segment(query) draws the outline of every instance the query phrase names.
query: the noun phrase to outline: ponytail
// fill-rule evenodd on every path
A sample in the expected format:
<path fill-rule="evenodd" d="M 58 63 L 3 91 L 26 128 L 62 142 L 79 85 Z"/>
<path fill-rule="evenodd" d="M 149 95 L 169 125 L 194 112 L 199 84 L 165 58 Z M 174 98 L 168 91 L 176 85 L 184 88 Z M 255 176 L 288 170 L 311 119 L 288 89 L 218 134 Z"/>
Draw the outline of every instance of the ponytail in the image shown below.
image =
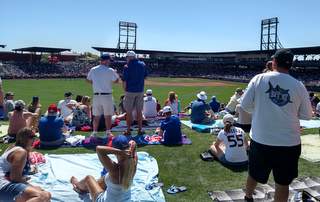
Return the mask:
<path fill-rule="evenodd" d="M 231 124 L 228 120 L 224 125 L 224 130 L 226 133 L 230 133 L 232 125 L 232 122 Z"/>

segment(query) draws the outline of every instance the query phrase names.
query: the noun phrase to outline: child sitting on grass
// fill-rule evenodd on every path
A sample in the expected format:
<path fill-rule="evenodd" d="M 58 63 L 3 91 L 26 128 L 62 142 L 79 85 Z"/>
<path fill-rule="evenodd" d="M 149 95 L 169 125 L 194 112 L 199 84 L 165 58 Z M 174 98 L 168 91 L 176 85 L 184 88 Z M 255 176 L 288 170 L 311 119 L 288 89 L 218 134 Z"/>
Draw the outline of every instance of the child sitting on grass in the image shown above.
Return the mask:
<path fill-rule="evenodd" d="M 163 144 L 166 145 L 181 145 L 182 139 L 181 124 L 180 120 L 177 116 L 173 115 L 172 114 L 172 110 L 170 106 L 165 106 L 163 109 L 163 114 L 165 115 L 166 119 L 161 122 L 160 127 L 160 131 L 159 135 L 163 136 Z"/>

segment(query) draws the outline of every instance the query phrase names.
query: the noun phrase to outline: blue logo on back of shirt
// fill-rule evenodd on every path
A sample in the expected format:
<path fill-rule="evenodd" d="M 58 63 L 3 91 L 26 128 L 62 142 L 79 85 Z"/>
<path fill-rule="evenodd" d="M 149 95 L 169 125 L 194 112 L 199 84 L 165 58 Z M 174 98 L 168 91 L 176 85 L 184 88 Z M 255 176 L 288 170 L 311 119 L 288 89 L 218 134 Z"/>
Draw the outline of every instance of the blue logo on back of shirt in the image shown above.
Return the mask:
<path fill-rule="evenodd" d="M 287 105 L 288 103 L 292 103 L 292 100 L 291 102 L 290 97 L 289 90 L 286 90 L 282 88 L 278 85 L 275 86 L 277 87 L 273 87 L 269 80 L 269 89 L 265 92 L 268 93 L 269 93 L 269 97 L 273 103 L 281 107 Z"/>

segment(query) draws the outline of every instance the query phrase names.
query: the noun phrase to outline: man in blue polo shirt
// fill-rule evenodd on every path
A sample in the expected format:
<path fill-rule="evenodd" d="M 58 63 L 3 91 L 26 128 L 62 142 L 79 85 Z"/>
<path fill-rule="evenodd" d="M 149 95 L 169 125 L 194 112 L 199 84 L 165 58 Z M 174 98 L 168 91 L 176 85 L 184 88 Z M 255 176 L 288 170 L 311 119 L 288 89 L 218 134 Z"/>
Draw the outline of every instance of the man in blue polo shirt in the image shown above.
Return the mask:
<path fill-rule="evenodd" d="M 144 63 L 138 60 L 134 51 L 127 51 L 127 64 L 123 72 L 123 86 L 125 91 L 124 106 L 126 113 L 127 130 L 126 134 L 129 135 L 130 133 L 130 127 L 132 123 L 132 112 L 135 111 L 137 112 L 138 130 L 138 134 L 142 134 L 142 113 L 143 107 L 144 85 L 144 81 L 147 76 L 147 71 Z"/>
<path fill-rule="evenodd" d="M 182 140 L 181 123 L 178 117 L 174 115 L 172 115 L 172 110 L 170 106 L 166 106 L 163 108 L 163 112 L 166 118 L 165 120 L 161 122 L 160 127 L 160 135 L 163 136 L 163 144 L 166 145 L 180 145 L 182 142 Z"/>
<path fill-rule="evenodd" d="M 203 91 L 202 91 L 196 95 L 198 99 L 192 102 L 190 106 L 191 110 L 191 122 L 197 124 L 211 124 L 214 119 L 214 113 L 211 108 L 205 101 L 207 100 L 207 96 L 205 92 Z"/>
<path fill-rule="evenodd" d="M 40 119 L 39 124 L 40 141 L 41 147 L 56 147 L 61 145 L 64 143 L 65 137 L 63 134 L 64 122 L 62 118 L 57 116 L 57 114 L 58 110 L 56 105 L 55 104 L 51 104 L 48 109 L 48 115 Z"/>

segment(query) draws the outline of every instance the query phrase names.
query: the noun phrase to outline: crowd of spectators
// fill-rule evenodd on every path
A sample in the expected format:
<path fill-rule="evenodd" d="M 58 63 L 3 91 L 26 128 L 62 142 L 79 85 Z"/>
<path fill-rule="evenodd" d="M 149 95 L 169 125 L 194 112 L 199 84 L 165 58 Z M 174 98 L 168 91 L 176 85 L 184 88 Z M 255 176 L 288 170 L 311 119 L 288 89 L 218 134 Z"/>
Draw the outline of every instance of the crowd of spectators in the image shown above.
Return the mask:
<path fill-rule="evenodd" d="M 241 67 L 230 65 L 213 64 L 202 62 L 197 63 L 174 60 L 165 60 L 159 61 L 145 59 L 145 62 L 151 76 L 170 77 L 195 77 L 212 79 L 244 82 L 248 82 L 256 75 L 262 72 L 264 66 L 258 67 Z M 76 78 L 85 77 L 90 68 L 98 64 L 98 61 L 79 61 L 75 62 L 60 62 L 55 64 L 45 63 L 35 64 L 31 65 L 27 63 L 0 63 L 0 77 L 8 79 L 31 78 Z M 320 83 L 319 79 L 320 73 L 318 69 L 311 69 L 295 68 L 291 70 L 291 75 L 304 83 L 309 88 L 315 89 L 320 88 Z M 116 58 L 112 65 L 118 72 L 122 72 L 125 62 Z"/>

